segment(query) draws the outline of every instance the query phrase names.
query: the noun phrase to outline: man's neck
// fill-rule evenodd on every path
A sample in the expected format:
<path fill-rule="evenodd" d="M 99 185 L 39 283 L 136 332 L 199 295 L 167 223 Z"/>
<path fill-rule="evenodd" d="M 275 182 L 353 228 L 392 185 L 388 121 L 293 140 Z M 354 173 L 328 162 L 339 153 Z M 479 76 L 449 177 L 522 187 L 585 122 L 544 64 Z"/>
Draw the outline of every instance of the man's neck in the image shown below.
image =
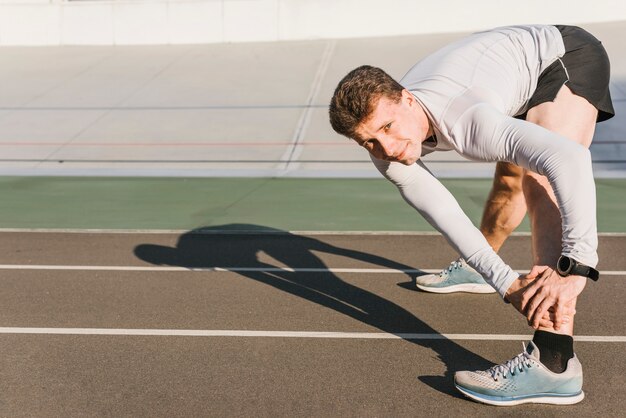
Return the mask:
<path fill-rule="evenodd" d="M 422 142 L 426 141 L 427 139 L 433 137 L 434 139 L 435 132 L 433 128 L 432 124 L 425 109 L 422 104 L 414 93 L 411 93 L 413 96 L 417 105 L 415 108 L 415 112 L 417 112 L 417 119 L 422 128 L 422 132 L 426 132 L 424 138 L 422 138 Z"/>

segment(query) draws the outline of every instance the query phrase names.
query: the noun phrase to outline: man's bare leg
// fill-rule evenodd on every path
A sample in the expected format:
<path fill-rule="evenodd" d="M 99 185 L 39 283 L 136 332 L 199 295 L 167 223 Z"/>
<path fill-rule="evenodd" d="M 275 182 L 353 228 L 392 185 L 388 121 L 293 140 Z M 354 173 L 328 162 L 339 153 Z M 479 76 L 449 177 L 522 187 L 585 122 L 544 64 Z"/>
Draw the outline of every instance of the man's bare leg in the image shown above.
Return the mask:
<path fill-rule="evenodd" d="M 546 265 L 554 268 L 561 253 L 561 218 L 553 191 L 546 178 L 535 173 L 526 172 L 523 182 L 523 189 L 531 222 L 534 264 L 539 265 Z M 589 148 L 594 134 L 597 115 L 597 109 L 585 99 L 572 93 L 568 87 L 564 85 L 553 102 L 546 102 L 534 107 L 528 111 L 527 120 Z M 573 319 L 557 331 L 552 328 L 538 328 L 553 333 L 572 335 L 574 323 Z"/>
<path fill-rule="evenodd" d="M 519 225 L 522 221 L 526 213 L 526 205 L 522 187 L 522 181 L 524 174 L 524 169 L 515 165 L 504 162 L 498 162 L 496 167 L 493 184 L 483 212 L 480 229 L 487 241 L 497 253 L 505 241 L 510 235 Z"/>

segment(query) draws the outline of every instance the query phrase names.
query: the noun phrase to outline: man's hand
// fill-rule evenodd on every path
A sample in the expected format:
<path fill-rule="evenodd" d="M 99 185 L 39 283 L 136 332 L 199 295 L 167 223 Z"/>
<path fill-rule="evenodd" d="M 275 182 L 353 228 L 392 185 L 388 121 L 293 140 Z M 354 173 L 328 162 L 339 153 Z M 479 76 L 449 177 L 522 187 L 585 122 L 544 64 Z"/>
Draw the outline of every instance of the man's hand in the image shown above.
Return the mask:
<path fill-rule="evenodd" d="M 575 304 L 577 296 L 581 293 L 586 284 L 586 278 L 581 276 L 572 276 L 562 277 L 552 269 L 545 266 L 535 266 L 529 275 L 533 275 L 537 278 L 523 290 L 521 297 L 521 305 L 530 325 L 535 329 L 541 326 L 541 321 L 546 312 L 553 309 L 553 315 L 554 329 L 558 331 L 564 323 L 564 317 L 575 314 Z"/>
<path fill-rule="evenodd" d="M 528 315 L 529 303 L 537 291 L 537 284 L 536 280 L 543 277 L 550 269 L 546 266 L 534 266 L 530 273 L 524 276 L 520 276 L 518 280 L 514 281 L 506 293 L 505 298 L 521 313 L 527 317 L 529 325 L 536 329 L 540 327 L 559 329 L 563 325 L 569 322 L 575 313 L 574 303 L 567 303 L 558 310 L 553 306 L 548 305 L 548 308 L 542 311 L 540 317 L 538 312 L 533 311 L 534 315 Z"/>

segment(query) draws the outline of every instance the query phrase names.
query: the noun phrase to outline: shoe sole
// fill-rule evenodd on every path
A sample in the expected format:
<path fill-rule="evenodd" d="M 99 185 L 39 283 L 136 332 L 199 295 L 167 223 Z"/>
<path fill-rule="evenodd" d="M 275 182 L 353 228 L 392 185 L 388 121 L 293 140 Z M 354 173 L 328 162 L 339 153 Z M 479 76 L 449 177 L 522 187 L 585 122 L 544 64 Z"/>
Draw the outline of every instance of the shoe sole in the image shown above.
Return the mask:
<path fill-rule="evenodd" d="M 471 399 L 481 403 L 497 406 L 513 406 L 528 403 L 550 404 L 559 405 L 571 405 L 581 402 L 584 398 L 584 393 L 582 390 L 579 394 L 568 396 L 562 396 L 546 394 L 542 394 L 534 396 L 505 400 L 486 398 L 477 393 L 461 387 L 455 384 L 455 386 L 462 394 Z"/>
<path fill-rule="evenodd" d="M 494 288 L 487 284 L 460 284 L 444 287 L 439 288 L 431 287 L 423 285 L 416 283 L 417 288 L 426 292 L 443 294 L 450 293 L 458 292 L 473 293 L 482 294 L 495 293 L 496 291 Z"/>

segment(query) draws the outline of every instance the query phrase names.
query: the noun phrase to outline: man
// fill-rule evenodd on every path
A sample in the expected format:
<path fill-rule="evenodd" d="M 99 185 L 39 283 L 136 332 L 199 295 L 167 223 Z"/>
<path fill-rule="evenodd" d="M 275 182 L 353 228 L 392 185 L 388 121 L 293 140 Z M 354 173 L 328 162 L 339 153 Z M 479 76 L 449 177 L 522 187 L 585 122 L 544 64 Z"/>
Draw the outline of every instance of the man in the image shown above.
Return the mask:
<path fill-rule="evenodd" d="M 573 328 L 576 299 L 589 277 L 597 281 L 597 239 L 595 209 L 595 190 L 589 149 L 596 123 L 614 116 L 609 90 L 609 60 L 599 40 L 578 27 L 534 25 L 500 28 L 472 35 L 449 45 L 418 62 L 398 83 L 377 67 L 362 66 L 349 73 L 337 86 L 329 108 L 331 126 L 367 149 L 378 171 L 397 186 L 403 198 L 441 232 L 464 259 L 452 265 L 447 273 L 470 266 L 521 313 L 536 331 L 532 340 L 521 354 L 486 371 L 455 373 L 455 385 L 463 394 L 480 402 L 498 405 L 513 405 L 527 402 L 561 404 L 573 404 L 583 400 L 581 364 L 573 352 Z M 472 225 L 450 193 L 430 173 L 419 158 L 427 153 L 451 149 L 472 160 L 497 162 L 494 184 L 483 218 L 482 233 Z M 534 267 L 529 275 L 521 277 L 498 257 L 496 252 L 527 211 L 532 222 Z M 423 287 L 442 288 L 442 273 L 437 280 L 423 281 Z M 475 276 L 452 285 L 482 285 Z"/>

